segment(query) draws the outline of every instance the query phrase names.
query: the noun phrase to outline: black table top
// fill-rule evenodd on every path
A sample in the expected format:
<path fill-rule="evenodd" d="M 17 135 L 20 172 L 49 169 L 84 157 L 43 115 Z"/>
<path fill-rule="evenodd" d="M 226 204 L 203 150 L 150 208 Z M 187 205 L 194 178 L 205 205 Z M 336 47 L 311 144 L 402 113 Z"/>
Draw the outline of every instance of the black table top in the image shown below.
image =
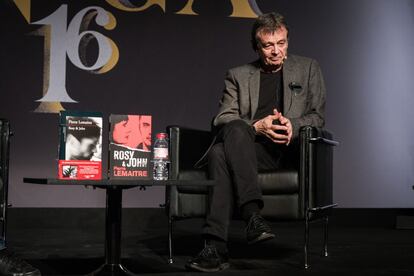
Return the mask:
<path fill-rule="evenodd" d="M 66 180 L 53 178 L 32 178 L 26 177 L 22 179 L 24 183 L 35 184 L 51 185 L 84 186 L 95 186 L 99 187 L 112 186 L 127 186 L 131 187 L 142 186 L 193 186 L 197 185 L 212 186 L 216 185 L 214 180 L 196 179 L 198 180 L 156 180 L 126 179 L 112 179 L 90 180 L 76 180 L 70 179 Z"/>

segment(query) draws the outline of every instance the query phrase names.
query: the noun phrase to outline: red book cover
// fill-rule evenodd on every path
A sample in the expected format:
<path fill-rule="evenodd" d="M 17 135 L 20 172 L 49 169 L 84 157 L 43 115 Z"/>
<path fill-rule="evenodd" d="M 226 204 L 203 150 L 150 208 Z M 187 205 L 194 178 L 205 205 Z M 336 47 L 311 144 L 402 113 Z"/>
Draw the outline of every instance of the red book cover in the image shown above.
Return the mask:
<path fill-rule="evenodd" d="M 152 175 L 150 157 L 151 159 L 151 149 L 152 115 L 116 115 L 112 114 L 110 117 L 110 139 L 109 152 L 109 177 L 113 179 L 151 179 Z"/>
<path fill-rule="evenodd" d="M 102 131 L 103 119 L 101 113 L 93 112 L 62 111 L 60 114 L 60 144 L 59 148 L 58 179 L 85 180 L 100 180 L 102 177 Z"/>

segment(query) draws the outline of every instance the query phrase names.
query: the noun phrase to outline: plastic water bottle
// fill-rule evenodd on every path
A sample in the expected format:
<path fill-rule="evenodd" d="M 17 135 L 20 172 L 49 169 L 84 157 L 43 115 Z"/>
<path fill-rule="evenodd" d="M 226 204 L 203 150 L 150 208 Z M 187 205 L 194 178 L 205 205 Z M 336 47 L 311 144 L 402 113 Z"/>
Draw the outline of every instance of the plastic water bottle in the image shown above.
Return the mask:
<path fill-rule="evenodd" d="M 156 180 L 167 180 L 168 178 L 168 165 L 169 161 L 168 142 L 168 135 L 165 133 L 159 133 L 156 135 L 156 139 L 153 148 L 153 179 Z"/>

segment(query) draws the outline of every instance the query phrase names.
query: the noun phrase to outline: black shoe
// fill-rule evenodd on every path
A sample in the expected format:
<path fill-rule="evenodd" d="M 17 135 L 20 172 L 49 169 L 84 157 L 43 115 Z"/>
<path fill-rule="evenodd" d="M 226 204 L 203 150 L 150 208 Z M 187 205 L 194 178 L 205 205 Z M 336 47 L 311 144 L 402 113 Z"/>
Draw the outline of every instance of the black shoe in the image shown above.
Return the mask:
<path fill-rule="evenodd" d="M 269 226 L 265 221 L 259 214 L 255 213 L 251 217 L 246 228 L 246 238 L 248 242 L 248 244 L 252 244 L 268 240 L 275 238 L 275 236 L 272 232 L 270 227 Z"/>
<path fill-rule="evenodd" d="M 0 275 L 9 276 L 39 276 L 41 275 L 40 271 L 29 264 L 23 260 L 20 259 L 13 254 L 5 250 L 1 250 L 0 253 Z"/>
<path fill-rule="evenodd" d="M 228 260 L 228 254 L 220 254 L 217 250 L 215 246 L 211 245 L 206 245 L 204 249 L 195 257 L 187 262 L 186 267 L 187 269 L 192 270 L 204 272 L 215 272 L 226 269 L 230 266 Z"/>

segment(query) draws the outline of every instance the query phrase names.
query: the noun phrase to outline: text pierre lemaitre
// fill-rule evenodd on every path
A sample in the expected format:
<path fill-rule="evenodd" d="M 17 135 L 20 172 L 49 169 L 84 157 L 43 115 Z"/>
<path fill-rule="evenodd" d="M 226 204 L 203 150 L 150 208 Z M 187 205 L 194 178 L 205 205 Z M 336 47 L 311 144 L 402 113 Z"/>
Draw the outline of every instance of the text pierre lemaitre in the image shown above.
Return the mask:
<path fill-rule="evenodd" d="M 113 159 L 122 161 L 122 166 L 113 166 L 113 172 L 115 176 L 140 176 L 144 177 L 148 176 L 148 172 L 145 168 L 146 168 L 148 164 L 148 158 L 135 158 L 134 155 L 135 153 L 132 149 L 131 151 L 125 150 L 113 150 Z M 145 169 L 139 170 L 129 170 L 126 168 L 143 168 Z"/>
<path fill-rule="evenodd" d="M 88 126 L 92 125 L 92 121 L 76 120 L 68 119 L 68 129 L 71 130 L 85 130 L 85 128 L 81 126 Z"/>

